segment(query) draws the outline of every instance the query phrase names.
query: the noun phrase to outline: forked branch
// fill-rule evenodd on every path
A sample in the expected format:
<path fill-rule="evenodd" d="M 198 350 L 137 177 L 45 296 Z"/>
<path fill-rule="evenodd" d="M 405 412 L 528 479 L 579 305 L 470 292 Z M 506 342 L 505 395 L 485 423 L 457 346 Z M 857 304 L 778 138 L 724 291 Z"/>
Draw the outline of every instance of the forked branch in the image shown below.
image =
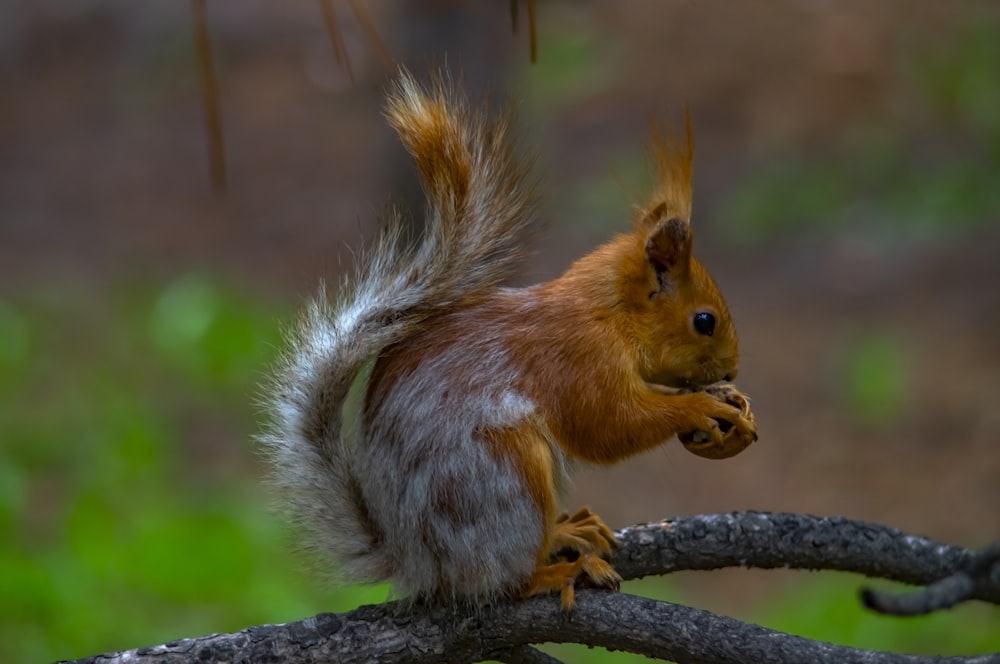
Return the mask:
<path fill-rule="evenodd" d="M 801 638 L 689 607 L 609 591 L 578 590 L 574 612 L 568 617 L 560 611 L 557 597 L 543 597 L 472 611 L 391 603 L 363 607 L 344 614 L 324 614 L 289 624 L 251 627 L 237 633 L 181 640 L 159 646 L 86 658 L 78 662 L 109 664 L 114 662 L 171 663 L 213 661 L 358 662 L 472 662 L 491 658 L 509 662 L 552 662 L 552 658 L 528 647 L 532 644 L 573 642 L 681 662 L 732 663 L 739 662 L 784 663 L 814 661 L 889 663 L 950 662 L 968 664 L 1000 663 L 1000 654 L 967 657 L 937 658 L 860 650 Z M 924 585 L 955 575 L 978 579 L 963 596 L 1000 604 L 996 546 L 980 554 L 882 526 L 839 518 L 822 518 L 795 514 L 746 512 L 678 518 L 627 528 L 617 534 L 621 545 L 612 563 L 625 579 L 684 570 L 705 570 L 736 566 L 764 568 L 827 569 L 856 572 L 868 576 Z"/>

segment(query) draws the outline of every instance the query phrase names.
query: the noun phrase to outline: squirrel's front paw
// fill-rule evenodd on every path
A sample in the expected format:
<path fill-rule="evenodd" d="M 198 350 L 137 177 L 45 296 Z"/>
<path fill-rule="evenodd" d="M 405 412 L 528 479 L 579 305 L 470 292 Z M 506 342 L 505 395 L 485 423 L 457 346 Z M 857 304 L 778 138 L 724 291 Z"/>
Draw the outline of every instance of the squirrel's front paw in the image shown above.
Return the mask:
<path fill-rule="evenodd" d="M 713 423 L 708 427 L 678 434 L 678 438 L 690 452 L 705 458 L 722 459 L 736 455 L 757 440 L 756 422 L 750 407 L 749 399 L 732 384 L 723 383 L 706 387 L 704 392 L 717 400 L 719 408 L 709 415 Z"/>
<path fill-rule="evenodd" d="M 546 560 L 537 567 L 533 576 L 521 593 L 523 597 L 552 592 L 559 592 L 563 610 L 567 612 L 572 610 L 575 600 L 575 586 L 618 590 L 621 578 L 604 558 L 610 555 L 617 544 L 613 533 L 600 517 L 585 507 L 572 514 L 564 513 L 556 518 L 550 537 Z"/>

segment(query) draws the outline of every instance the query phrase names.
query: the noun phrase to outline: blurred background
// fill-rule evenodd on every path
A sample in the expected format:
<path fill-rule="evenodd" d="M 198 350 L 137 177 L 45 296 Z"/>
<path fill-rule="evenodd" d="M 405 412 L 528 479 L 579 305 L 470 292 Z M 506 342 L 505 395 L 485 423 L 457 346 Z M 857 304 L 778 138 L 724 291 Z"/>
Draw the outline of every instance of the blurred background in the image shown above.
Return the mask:
<path fill-rule="evenodd" d="M 973 548 L 1000 537 L 1000 7 L 987 1 L 855 0 L 540 2 L 537 64 L 530 64 L 526 2 L 515 35 L 503 0 L 397 2 L 333 3 L 350 63 L 338 62 L 324 18 L 324 2 L 206 2 L 225 163 L 225 188 L 210 173 L 192 9 L 197 3 L 136 3 L 125 0 L 16 0 L 0 8 L 0 661 L 46 661 L 283 621 L 388 599 L 387 587 L 336 589 L 311 580 L 269 504 L 251 437 L 259 429 L 258 386 L 280 346 L 280 331 L 321 278 L 336 284 L 388 203 L 421 207 L 415 173 L 381 118 L 381 101 L 394 58 L 421 76 L 445 62 L 474 96 L 511 102 L 542 188 L 549 236 L 525 269 L 523 283 L 548 279 L 626 224 L 648 181 L 648 119 L 677 124 L 688 104 L 695 126 L 695 247 L 727 297 L 741 334 L 741 387 L 754 398 L 761 441 L 730 461 L 705 461 L 672 444 L 614 468 L 579 472 L 567 508 L 587 503 L 615 527 L 672 515 L 751 509 L 805 512 L 870 520 Z M 999 610 L 979 604 L 918 621 L 871 617 L 855 601 L 860 578 L 835 574 L 725 570 L 631 583 L 628 590 L 715 610 L 785 631 L 862 647 L 959 654 L 1000 650 Z M 612 654 L 556 648 L 573 661 L 611 661 Z"/>

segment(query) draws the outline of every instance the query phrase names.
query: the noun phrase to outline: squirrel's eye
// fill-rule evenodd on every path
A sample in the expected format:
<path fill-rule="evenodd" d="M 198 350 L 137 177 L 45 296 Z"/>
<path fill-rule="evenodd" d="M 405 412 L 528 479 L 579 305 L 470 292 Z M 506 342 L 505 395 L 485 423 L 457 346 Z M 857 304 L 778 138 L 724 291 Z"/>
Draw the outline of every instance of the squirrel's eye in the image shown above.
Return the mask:
<path fill-rule="evenodd" d="M 715 318 L 712 314 L 704 312 L 694 314 L 693 319 L 693 326 L 698 333 L 707 336 L 712 336 L 714 332 L 716 322 Z"/>

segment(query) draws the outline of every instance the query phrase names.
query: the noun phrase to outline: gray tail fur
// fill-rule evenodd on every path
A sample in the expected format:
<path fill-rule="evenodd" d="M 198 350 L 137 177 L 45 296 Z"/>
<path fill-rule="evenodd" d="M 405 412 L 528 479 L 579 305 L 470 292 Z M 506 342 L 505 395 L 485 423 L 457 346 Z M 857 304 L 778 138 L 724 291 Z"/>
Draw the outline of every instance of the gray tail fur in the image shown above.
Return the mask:
<path fill-rule="evenodd" d="M 287 347 L 266 390 L 265 408 L 271 422 L 259 439 L 272 463 L 272 478 L 282 494 L 287 515 L 304 535 L 304 547 L 332 560 L 344 578 L 362 581 L 380 581 L 392 576 L 391 563 L 380 549 L 380 535 L 369 519 L 352 467 L 352 448 L 366 442 L 346 440 L 344 406 L 352 386 L 367 362 L 377 356 L 384 348 L 422 329 L 436 313 L 452 310 L 509 277 L 529 240 L 533 225 L 530 187 L 525 186 L 524 163 L 516 158 L 507 115 L 493 118 L 474 110 L 443 76 L 424 89 L 404 70 L 387 97 L 386 116 L 420 169 L 428 203 L 424 238 L 415 248 L 407 244 L 399 214 L 390 215 L 377 245 L 361 261 L 354 278 L 346 280 L 333 302 L 323 289 L 306 307 L 288 338 Z"/>

